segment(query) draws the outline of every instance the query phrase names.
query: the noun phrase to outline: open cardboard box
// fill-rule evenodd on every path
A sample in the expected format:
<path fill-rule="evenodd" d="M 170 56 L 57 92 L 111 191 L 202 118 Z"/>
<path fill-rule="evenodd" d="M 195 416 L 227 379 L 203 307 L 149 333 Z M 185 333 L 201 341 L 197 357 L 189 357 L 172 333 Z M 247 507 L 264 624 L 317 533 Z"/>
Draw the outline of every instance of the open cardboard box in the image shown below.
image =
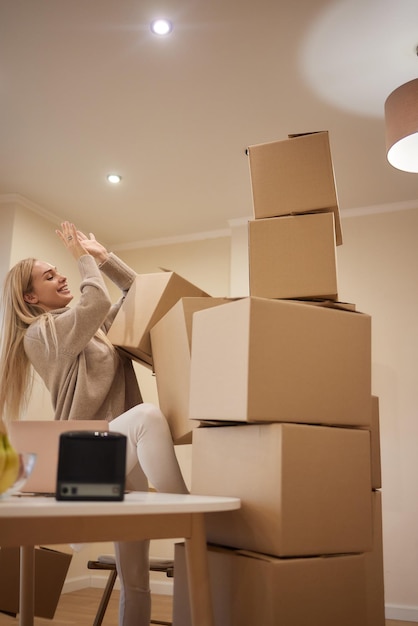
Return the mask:
<path fill-rule="evenodd" d="M 208 294 L 174 272 L 167 271 L 138 275 L 130 289 L 108 332 L 109 340 L 128 354 L 132 358 L 150 367 L 153 365 L 150 335 L 150 330 L 167 312 L 179 299 L 185 296 L 204 297 L 209 297 Z"/>

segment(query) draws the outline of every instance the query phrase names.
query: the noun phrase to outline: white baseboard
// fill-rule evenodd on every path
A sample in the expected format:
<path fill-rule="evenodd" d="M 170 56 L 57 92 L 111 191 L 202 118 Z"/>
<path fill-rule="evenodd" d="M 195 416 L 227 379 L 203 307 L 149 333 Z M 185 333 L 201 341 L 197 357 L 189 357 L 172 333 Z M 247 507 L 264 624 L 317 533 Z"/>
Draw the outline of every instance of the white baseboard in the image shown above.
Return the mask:
<path fill-rule="evenodd" d="M 88 587 L 92 586 L 94 585 L 90 585 L 90 576 L 82 576 L 84 577 L 72 578 L 67 578 L 64 583 L 63 590 L 62 588 L 62 593 L 67 593 L 75 591 Z"/>
<path fill-rule="evenodd" d="M 385 615 L 386 619 L 390 619 L 402 621 L 418 622 L 418 606 L 393 605 L 385 604 Z"/>
<path fill-rule="evenodd" d="M 100 588 L 104 589 L 107 579 L 102 576 L 84 576 L 80 577 L 68 579 L 64 582 L 63 593 L 73 592 L 87 587 Z M 173 580 L 161 581 L 151 580 L 150 582 L 151 592 L 160 595 L 173 595 Z M 119 589 L 120 587 L 118 578 L 115 583 L 115 589 Z"/>

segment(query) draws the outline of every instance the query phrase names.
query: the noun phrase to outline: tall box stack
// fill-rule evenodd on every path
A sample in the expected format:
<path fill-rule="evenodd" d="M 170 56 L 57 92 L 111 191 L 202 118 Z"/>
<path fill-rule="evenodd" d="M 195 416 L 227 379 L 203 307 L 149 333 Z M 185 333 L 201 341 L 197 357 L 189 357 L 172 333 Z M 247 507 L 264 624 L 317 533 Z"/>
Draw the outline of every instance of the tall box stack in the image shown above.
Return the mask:
<path fill-rule="evenodd" d="M 191 347 L 189 418 L 201 423 L 193 431 L 192 460 L 192 493 L 239 496 L 243 504 L 239 511 L 207 515 L 208 550 L 216 626 L 268 626 L 309 624 L 313 626 L 384 626 L 383 565 L 382 555 L 378 402 L 371 392 L 371 317 L 352 306 L 339 302 L 335 247 L 343 242 L 327 132 L 299 136 L 248 148 L 255 218 L 249 224 L 250 296 L 194 312 Z M 176 545 L 176 575 L 174 585 L 174 626 L 190 625 L 183 548 Z"/>

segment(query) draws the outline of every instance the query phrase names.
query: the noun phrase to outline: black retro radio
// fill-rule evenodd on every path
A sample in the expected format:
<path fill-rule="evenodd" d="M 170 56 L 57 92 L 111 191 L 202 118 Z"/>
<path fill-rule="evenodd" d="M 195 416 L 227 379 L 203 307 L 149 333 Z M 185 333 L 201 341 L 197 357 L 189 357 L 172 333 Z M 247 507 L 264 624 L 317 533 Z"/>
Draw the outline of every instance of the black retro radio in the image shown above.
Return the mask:
<path fill-rule="evenodd" d="M 60 434 L 57 476 L 56 495 L 56 500 L 123 500 L 125 487 L 126 443 L 126 436 L 122 434 L 108 431 L 71 431 Z"/>

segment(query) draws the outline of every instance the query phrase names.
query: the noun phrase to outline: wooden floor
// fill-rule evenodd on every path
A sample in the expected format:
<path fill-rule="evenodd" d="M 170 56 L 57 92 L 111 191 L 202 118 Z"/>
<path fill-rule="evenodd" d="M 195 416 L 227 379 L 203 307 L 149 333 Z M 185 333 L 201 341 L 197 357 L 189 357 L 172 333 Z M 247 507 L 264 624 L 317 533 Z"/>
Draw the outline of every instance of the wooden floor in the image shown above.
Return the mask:
<path fill-rule="evenodd" d="M 53 620 L 40 618 L 35 618 L 34 622 L 36 626 L 92 626 L 103 590 L 95 588 L 87 588 L 78 591 L 62 594 Z M 152 596 L 152 618 L 167 621 L 172 620 L 172 597 L 167 595 Z M 102 625 L 103 626 L 118 626 L 118 605 L 119 593 L 116 589 L 112 594 Z M 0 626 L 15 626 L 19 620 L 0 613 Z"/>
<path fill-rule="evenodd" d="M 88 588 L 62 595 L 53 620 L 37 618 L 35 618 L 35 626 L 92 626 L 94 621 L 95 614 L 102 594 L 102 589 Z M 153 596 L 152 605 L 152 618 L 166 621 L 170 621 L 172 617 L 172 596 L 160 595 L 158 596 Z M 119 592 L 115 590 L 112 595 L 110 602 L 103 621 L 103 626 L 118 626 L 118 604 Z M 15 626 L 18 620 L 14 618 L 0 613 L 0 626 Z M 413 626 L 417 622 L 410 622 L 391 620 L 386 620 L 386 626 Z"/>

